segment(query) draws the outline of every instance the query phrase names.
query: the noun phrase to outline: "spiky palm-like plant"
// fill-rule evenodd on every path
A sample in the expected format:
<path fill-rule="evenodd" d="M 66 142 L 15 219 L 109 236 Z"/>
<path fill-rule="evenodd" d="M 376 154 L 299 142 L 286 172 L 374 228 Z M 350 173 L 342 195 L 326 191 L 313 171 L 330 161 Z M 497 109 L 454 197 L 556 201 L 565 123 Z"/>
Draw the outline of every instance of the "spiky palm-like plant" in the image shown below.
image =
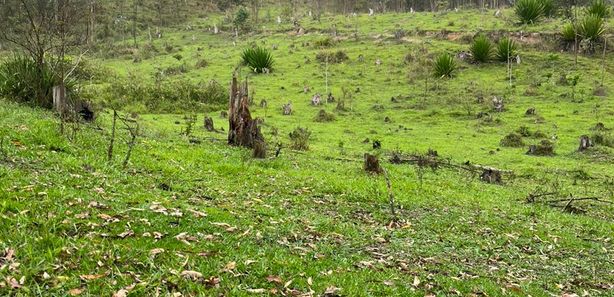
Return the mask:
<path fill-rule="evenodd" d="M 274 62 L 272 55 L 270 51 L 264 48 L 260 47 L 255 47 L 253 48 L 249 48 L 244 50 L 242 54 L 242 59 L 244 64 L 251 68 L 255 73 L 267 73 L 272 71 Z"/>
<path fill-rule="evenodd" d="M 473 57 L 476 62 L 485 63 L 489 61 L 492 55 L 493 49 L 493 45 L 487 37 L 483 35 L 479 35 L 474 41 L 470 47 L 470 51 Z"/>
<path fill-rule="evenodd" d="M 516 14 L 522 23 L 527 24 L 532 24 L 536 22 L 543 16 L 544 12 L 544 7 L 543 3 L 539 0 L 521 0 L 517 1 L 514 9 Z"/>
<path fill-rule="evenodd" d="M 451 55 L 447 54 L 440 54 L 436 59 L 433 66 L 434 68 L 434 76 L 438 78 L 448 78 L 452 77 L 452 73 L 456 70 L 456 63 Z"/>
<path fill-rule="evenodd" d="M 501 61 L 502 62 L 506 62 L 511 58 L 515 56 L 517 48 L 516 44 L 513 40 L 508 37 L 503 37 L 505 38 L 500 39 L 497 45 L 496 54 L 497 60 Z"/>
<path fill-rule="evenodd" d="M 605 18 L 609 17 L 610 13 L 610 6 L 603 0 L 594 0 L 586 9 L 587 16 L 588 15 L 595 15 L 605 19 Z"/>
<path fill-rule="evenodd" d="M 581 22 L 579 28 L 579 34 L 584 40 L 588 40 L 592 42 L 598 41 L 604 33 L 605 29 L 604 20 L 600 16 L 596 15 L 587 15 Z"/>

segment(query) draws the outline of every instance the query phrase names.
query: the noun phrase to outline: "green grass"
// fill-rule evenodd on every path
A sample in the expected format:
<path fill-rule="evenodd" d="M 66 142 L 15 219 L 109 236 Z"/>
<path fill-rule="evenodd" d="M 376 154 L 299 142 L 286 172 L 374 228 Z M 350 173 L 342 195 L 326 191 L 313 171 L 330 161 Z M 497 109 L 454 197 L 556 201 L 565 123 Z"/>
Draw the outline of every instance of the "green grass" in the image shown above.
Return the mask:
<path fill-rule="evenodd" d="M 249 80 L 256 102 L 267 99 L 268 109 L 252 105 L 252 115 L 264 118 L 263 131 L 271 149 L 277 141 L 284 145 L 280 157 L 253 161 L 250 151 L 226 146 L 224 132 L 206 132 L 199 126 L 205 114 L 214 118 L 216 128 L 228 128 L 218 111 L 191 110 L 199 116 L 193 137 L 203 142 L 191 145 L 188 137 L 179 134 L 184 128 L 183 114 L 141 114 L 139 118 L 143 131 L 127 169 L 121 168 L 127 134 L 120 129 L 114 160 L 105 161 L 111 116 L 102 112 L 95 123 L 81 125 L 73 138 L 59 134 L 59 123 L 49 112 L 0 101 L 0 133 L 3 145 L 0 151 L 0 295 L 65 295 L 77 288 L 85 295 L 108 296 L 132 284 L 131 297 L 179 292 L 197 296 L 251 296 L 250 290 L 260 289 L 320 295 L 333 286 L 344 296 L 412 296 L 461 294 L 556 296 L 570 293 L 608 296 L 613 288 L 613 205 L 589 200 L 574 202 L 585 214 L 570 214 L 544 204 L 524 202 L 534 191 L 559 191 L 564 198 L 597 196 L 611 200 L 614 149 L 601 146 L 584 153 L 577 153 L 579 135 L 590 134 L 597 121 L 612 129 L 614 106 L 608 98 L 591 95 L 601 71 L 599 57 L 578 57 L 577 73 L 583 73 L 572 100 L 571 87 L 558 83 L 574 66 L 573 54 L 522 46 L 522 64 L 514 64 L 511 89 L 505 64 L 475 64 L 459 61 L 453 80 L 428 80 L 432 71 L 418 62 L 429 56 L 466 50 L 467 44 L 452 38 L 412 35 L 400 41 L 385 34 L 397 21 L 406 29 L 417 27 L 440 31 L 450 19 L 459 32 L 472 31 L 481 20 L 495 19 L 495 26 L 506 27 L 505 21 L 476 11 L 436 14 L 360 16 L 360 35 L 351 38 L 353 17 L 330 17 L 321 24 L 306 21 L 307 34 L 299 37 L 266 23 L 266 32 L 234 39 L 227 33 L 216 35 L 199 32 L 170 32 L 155 45 L 173 44 L 189 64 L 206 57 L 207 67 L 193 68 L 178 78 L 199 81 L 214 79 L 226 86 L 240 61 L 241 51 L 254 43 L 272 49 L 276 71 L 268 75 L 254 75 L 245 67 L 240 70 Z M 419 170 L 411 165 L 391 165 L 387 160 L 393 151 L 425 153 L 430 147 L 455 164 L 467 162 L 513 171 L 516 178 L 505 177 L 502 185 L 485 184 L 476 176 L 457 169 Z M 177 65 L 176 52 L 165 52 L 133 64 L 130 56 L 98 61 L 120 78 L 135 77 L 153 82 L 156 68 Z M 555 157 L 526 156 L 527 147 L 511 148 L 499 146 L 502 138 L 524 126 L 543 133 L 555 142 Z M 362 155 L 367 152 L 378 154 L 390 177 L 403 228 L 392 228 L 385 178 L 368 175 L 362 171 Z M 330 36 L 323 31 L 336 22 L 342 36 L 327 50 L 345 50 L 350 60 L 326 66 L 316 61 L 316 42 Z M 335 111 L 335 103 L 316 107 L 309 105 L 312 94 L 325 93 L 328 70 L 328 86 L 338 101 L 344 88 L 353 92 L 344 112 Z M 309 152 L 290 151 L 290 133 L 298 126 L 311 130 Z M 504 97 L 507 110 L 494 114 L 490 103 L 494 95 Z M 321 108 L 336 115 L 334 123 L 313 121 Z M 282 116 L 281 105 L 292 100 L 294 115 Z M 198 271 L 203 279 L 191 280 L 181 276 L 182 271 Z M 11 289 L 8 280 L 24 278 L 20 289 Z M 522 137 L 526 145 L 539 143 L 539 137 Z M 381 140 L 382 151 L 372 152 L 371 142 Z M 529 107 L 536 108 L 537 116 L 524 116 Z M 5 259 L 7 249 L 16 251 L 10 261 Z M 607 64 L 605 74 L 611 77 L 614 66 Z M 606 89 L 614 90 L 613 81 L 605 79 Z M 83 280 L 84 275 L 101 275 L 99 279 Z M 419 58 L 406 64 L 408 53 Z M 488 112 L 490 117 L 477 118 L 478 112 Z M 154 257 L 153 249 L 165 249 Z"/>

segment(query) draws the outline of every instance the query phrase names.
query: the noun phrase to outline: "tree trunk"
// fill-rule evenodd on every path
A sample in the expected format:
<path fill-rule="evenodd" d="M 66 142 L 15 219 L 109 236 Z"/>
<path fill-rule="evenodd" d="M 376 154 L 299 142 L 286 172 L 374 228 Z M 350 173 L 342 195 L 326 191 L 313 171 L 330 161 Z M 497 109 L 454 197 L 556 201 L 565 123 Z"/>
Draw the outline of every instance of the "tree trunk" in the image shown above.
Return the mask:
<path fill-rule="evenodd" d="M 53 107 L 55 111 L 62 115 L 65 113 L 66 109 L 66 89 L 64 85 L 62 84 L 63 85 L 55 86 L 53 88 Z"/>

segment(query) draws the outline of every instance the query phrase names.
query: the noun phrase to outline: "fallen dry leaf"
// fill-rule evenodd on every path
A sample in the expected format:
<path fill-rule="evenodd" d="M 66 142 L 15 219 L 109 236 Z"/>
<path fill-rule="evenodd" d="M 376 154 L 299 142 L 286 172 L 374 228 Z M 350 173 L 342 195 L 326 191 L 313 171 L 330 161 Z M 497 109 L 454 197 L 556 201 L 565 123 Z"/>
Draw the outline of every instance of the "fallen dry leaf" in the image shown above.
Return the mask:
<path fill-rule="evenodd" d="M 72 296 L 76 296 L 80 295 L 83 291 L 83 289 L 79 288 L 75 288 L 70 290 L 69 289 L 68 294 Z"/>
<path fill-rule="evenodd" d="M 132 290 L 133 290 L 136 285 L 137 284 L 132 284 L 132 285 L 125 287 L 119 290 L 112 295 L 112 297 L 127 297 L 128 293 Z"/>
<path fill-rule="evenodd" d="M 95 280 L 106 276 L 108 274 L 104 273 L 106 274 L 102 274 L 84 275 L 80 275 L 80 279 L 84 281 L 86 281 Z"/>
<path fill-rule="evenodd" d="M 419 286 L 421 282 L 419 278 L 417 277 L 419 276 L 415 276 L 413 281 L 412 285 L 415 287 Z"/>
<path fill-rule="evenodd" d="M 155 248 L 150 251 L 150 255 L 154 257 L 159 254 L 165 252 L 165 250 L 161 248 Z"/>
<path fill-rule="evenodd" d="M 262 294 L 266 293 L 266 289 L 260 288 L 256 289 L 247 289 L 247 292 L 257 294 Z"/>
<path fill-rule="evenodd" d="M 203 277 L 202 273 L 196 271 L 192 271 L 187 270 L 183 271 L 182 271 L 180 275 L 185 278 L 193 280 L 197 280 Z"/>
<path fill-rule="evenodd" d="M 341 296 L 337 293 L 341 291 L 341 289 L 334 286 L 329 286 L 326 290 L 323 295 L 325 297 L 337 297 Z"/>
<path fill-rule="evenodd" d="M 278 276 L 270 275 L 266 278 L 268 282 L 276 283 L 278 284 L 282 284 L 283 282 L 283 280 Z"/>
<path fill-rule="evenodd" d="M 119 238 L 124 239 L 128 237 L 130 237 L 134 235 L 134 232 L 132 230 L 128 230 L 124 232 L 119 234 L 118 235 Z"/>
<path fill-rule="evenodd" d="M 225 271 L 231 271 L 235 269 L 236 267 L 236 262 L 232 261 L 228 263 L 227 263 L 224 268 Z"/>
<path fill-rule="evenodd" d="M 215 277 L 213 276 L 208 279 L 205 280 L 204 283 L 208 288 L 218 287 L 221 281 L 219 277 Z"/>

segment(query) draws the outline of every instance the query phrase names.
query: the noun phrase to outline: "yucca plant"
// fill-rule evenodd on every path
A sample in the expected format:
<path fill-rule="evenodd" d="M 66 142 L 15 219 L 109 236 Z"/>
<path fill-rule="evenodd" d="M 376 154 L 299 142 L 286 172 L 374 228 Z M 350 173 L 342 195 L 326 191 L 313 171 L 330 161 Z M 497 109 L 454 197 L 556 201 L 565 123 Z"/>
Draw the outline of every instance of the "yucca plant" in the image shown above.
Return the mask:
<path fill-rule="evenodd" d="M 50 108 L 52 105 L 52 90 L 54 86 L 59 84 L 59 80 L 55 78 L 52 72 L 46 64 L 40 69 L 36 63 L 29 57 L 16 55 L 3 62 L 0 66 L 0 96 L 8 98 L 7 99 L 23 103 L 29 103 L 38 106 Z M 68 90 L 72 86 L 66 86 Z"/>
<path fill-rule="evenodd" d="M 438 78 L 452 77 L 452 73 L 456 70 L 456 63 L 451 55 L 447 54 L 440 54 L 436 59 L 434 63 L 434 76 Z"/>
<path fill-rule="evenodd" d="M 497 49 L 496 54 L 497 60 L 501 61 L 502 62 L 507 62 L 508 60 L 516 55 L 516 51 L 517 49 L 516 44 L 513 40 L 508 37 L 503 37 L 505 38 L 500 39 L 497 45 Z"/>
<path fill-rule="evenodd" d="M 579 27 L 579 35 L 585 40 L 589 40 L 590 42 L 594 42 L 600 39 L 603 34 L 605 30 L 604 20 L 600 16 L 596 15 L 586 15 L 582 21 Z"/>
<path fill-rule="evenodd" d="M 522 23 L 527 24 L 532 24 L 536 22 L 541 18 L 544 13 L 544 8 L 543 3 L 539 0 L 517 0 L 515 7 L 515 12 L 518 17 Z"/>
<path fill-rule="evenodd" d="M 594 0 L 586 9 L 587 16 L 588 15 L 595 15 L 605 19 L 605 18 L 609 17 L 610 13 L 610 6 L 603 0 Z"/>
<path fill-rule="evenodd" d="M 254 72 L 258 73 L 271 72 L 274 63 L 271 52 L 265 48 L 259 47 L 255 47 L 253 48 L 249 48 L 244 50 L 242 54 L 242 59 L 244 64 L 251 68 Z"/>
<path fill-rule="evenodd" d="M 561 32 L 562 38 L 563 41 L 568 42 L 574 42 L 576 39 L 576 31 L 577 31 L 575 27 L 572 23 L 565 24 Z"/>
<path fill-rule="evenodd" d="M 470 48 L 470 51 L 473 57 L 476 62 L 484 63 L 489 61 L 492 55 L 493 49 L 493 45 L 487 37 L 483 35 L 479 35 L 473 42 Z"/>

